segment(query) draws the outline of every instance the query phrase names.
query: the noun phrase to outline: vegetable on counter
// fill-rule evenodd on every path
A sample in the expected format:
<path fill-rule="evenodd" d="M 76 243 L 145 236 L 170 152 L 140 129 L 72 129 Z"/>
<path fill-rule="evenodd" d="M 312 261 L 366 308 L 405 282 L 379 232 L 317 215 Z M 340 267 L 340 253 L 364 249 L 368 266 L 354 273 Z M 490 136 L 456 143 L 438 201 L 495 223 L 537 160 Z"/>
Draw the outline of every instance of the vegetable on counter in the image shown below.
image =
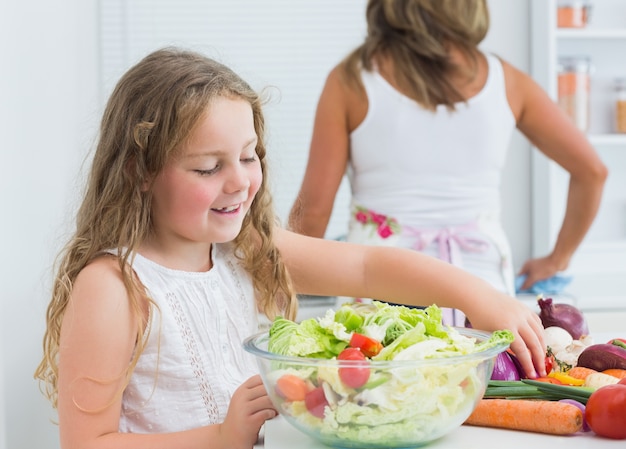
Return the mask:
<path fill-rule="evenodd" d="M 563 402 L 521 399 L 517 400 L 497 399 L 482 399 L 474 411 L 464 423 L 468 425 L 509 429 L 559 435 L 570 435 L 582 430 L 584 415 L 580 408 L 574 405 Z"/>
<path fill-rule="evenodd" d="M 538 303 L 540 310 L 539 316 L 545 329 L 546 328 L 554 326 L 565 329 L 575 341 L 584 336 L 589 334 L 588 326 L 582 312 L 574 306 L 568 304 L 560 303 L 554 304 L 552 298 L 543 299 L 539 296 Z"/>
<path fill-rule="evenodd" d="M 603 371 L 609 369 L 626 369 L 626 349 L 614 344 L 595 344 L 584 349 L 579 356 L 577 362 L 577 366 L 580 366 L 594 369 L 597 371 Z"/>
<path fill-rule="evenodd" d="M 593 373 L 587 376 L 584 380 L 584 385 L 588 387 L 597 389 L 607 385 L 611 385 L 619 383 L 619 379 L 613 376 L 599 372 L 597 373 Z"/>
<path fill-rule="evenodd" d="M 577 379 L 584 380 L 589 375 L 595 373 L 599 372 L 598 371 L 590 368 L 578 366 L 576 366 L 566 372 L 568 375 Z"/>
<path fill-rule="evenodd" d="M 583 414 L 582 432 L 587 432 L 591 431 L 591 428 L 590 428 L 586 419 L 586 406 L 579 402 L 575 400 L 571 399 L 562 399 L 558 401 L 561 402 L 571 404 L 575 406 L 581 410 Z"/>
<path fill-rule="evenodd" d="M 519 380 L 525 374 L 519 365 L 516 361 L 515 355 L 511 354 L 507 351 L 505 351 L 498 354 L 494 362 L 494 366 L 491 377 L 492 380 L 512 381 Z"/>
<path fill-rule="evenodd" d="M 557 380 L 563 385 L 580 386 L 585 384 L 585 379 L 579 379 L 569 375 L 569 371 L 567 372 L 554 372 L 549 374 L 549 377 L 552 377 Z"/>
<path fill-rule="evenodd" d="M 617 384 L 602 387 L 593 393 L 587 402 L 585 416 L 590 427 L 597 435 L 608 438 L 615 439 L 626 439 L 626 385 Z"/>
<path fill-rule="evenodd" d="M 606 374 L 619 378 L 617 379 L 626 379 L 626 369 L 607 369 L 602 371 L 605 375 Z"/>
<path fill-rule="evenodd" d="M 582 386 L 572 386 L 564 385 L 554 378 L 547 377 L 542 380 L 538 379 L 524 379 L 520 381 L 490 381 L 484 395 L 485 399 L 497 398 L 498 399 L 537 399 L 549 401 L 557 401 L 563 399 L 572 399 L 585 404 L 595 389 Z"/>
<path fill-rule="evenodd" d="M 589 336 L 583 336 L 577 340 L 572 337 L 569 332 L 562 328 L 557 326 L 551 326 L 544 329 L 544 336 L 547 347 L 547 357 L 552 359 L 552 368 L 546 372 L 557 371 L 564 372 L 569 370 L 577 365 L 579 355 L 588 347 L 593 344 L 593 339 Z"/>

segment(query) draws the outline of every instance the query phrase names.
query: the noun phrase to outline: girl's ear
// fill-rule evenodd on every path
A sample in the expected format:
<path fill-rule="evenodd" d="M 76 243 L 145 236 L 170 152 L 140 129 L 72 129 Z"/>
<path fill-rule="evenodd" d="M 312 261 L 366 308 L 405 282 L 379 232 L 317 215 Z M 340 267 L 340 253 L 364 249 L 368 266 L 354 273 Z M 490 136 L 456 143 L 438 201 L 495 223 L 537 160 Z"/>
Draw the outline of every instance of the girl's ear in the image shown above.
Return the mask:
<path fill-rule="evenodd" d="M 145 192 L 149 191 L 151 182 L 151 179 L 148 179 L 144 180 L 141 186 L 141 192 Z"/>

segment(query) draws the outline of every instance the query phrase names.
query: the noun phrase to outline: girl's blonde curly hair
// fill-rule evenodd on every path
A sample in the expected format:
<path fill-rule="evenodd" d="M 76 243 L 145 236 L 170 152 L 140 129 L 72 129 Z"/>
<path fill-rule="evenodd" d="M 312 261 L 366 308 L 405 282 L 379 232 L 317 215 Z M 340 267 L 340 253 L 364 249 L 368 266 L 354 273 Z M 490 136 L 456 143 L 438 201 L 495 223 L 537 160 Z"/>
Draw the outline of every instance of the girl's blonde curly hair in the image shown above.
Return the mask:
<path fill-rule="evenodd" d="M 297 302 L 289 276 L 273 241 L 273 234 L 276 221 L 267 181 L 266 152 L 264 141 L 265 127 L 261 98 L 250 86 L 228 67 L 195 52 L 174 48 L 165 48 L 151 53 L 124 74 L 113 91 L 103 114 L 98 141 L 84 198 L 77 214 L 75 233 L 59 255 L 51 300 L 47 310 L 47 327 L 43 342 L 44 356 L 34 375 L 44 384 L 44 392 L 56 408 L 57 400 L 58 355 L 61 326 L 76 277 L 85 266 L 108 250 L 117 250 L 117 258 L 138 324 L 135 355 L 126 373 L 127 380 L 143 349 L 146 339 L 145 301 L 151 301 L 132 271 L 130 259 L 141 243 L 152 231 L 151 212 L 151 191 L 144 188 L 164 167 L 166 163 L 183 145 L 194 127 L 214 99 L 223 97 L 243 99 L 251 105 L 258 142 L 256 148 L 263 175 L 263 180 L 234 244 L 234 249 L 244 267 L 251 275 L 257 295 L 258 308 L 271 318 L 279 314 L 293 319 L 297 310 Z"/>

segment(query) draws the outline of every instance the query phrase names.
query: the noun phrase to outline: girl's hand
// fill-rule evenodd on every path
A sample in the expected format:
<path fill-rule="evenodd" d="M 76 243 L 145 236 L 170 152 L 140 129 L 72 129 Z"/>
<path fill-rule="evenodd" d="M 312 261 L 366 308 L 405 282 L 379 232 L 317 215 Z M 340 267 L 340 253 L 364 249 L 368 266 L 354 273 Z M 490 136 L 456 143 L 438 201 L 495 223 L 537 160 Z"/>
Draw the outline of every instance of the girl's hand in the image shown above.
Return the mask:
<path fill-rule="evenodd" d="M 546 376 L 545 362 L 546 350 L 544 338 L 544 329 L 538 314 L 518 300 L 509 296 L 503 295 L 495 300 L 489 307 L 473 311 L 475 316 L 467 315 L 474 328 L 487 330 L 508 329 L 514 334 L 515 339 L 511 347 L 521 364 L 527 376 L 531 378 Z"/>
<path fill-rule="evenodd" d="M 233 449 L 251 449 L 257 441 L 260 429 L 266 420 L 274 418 L 278 414 L 271 401 L 262 382 L 260 375 L 255 375 L 246 380 L 233 394 L 225 420 L 220 426 L 220 435 L 225 447 Z"/>

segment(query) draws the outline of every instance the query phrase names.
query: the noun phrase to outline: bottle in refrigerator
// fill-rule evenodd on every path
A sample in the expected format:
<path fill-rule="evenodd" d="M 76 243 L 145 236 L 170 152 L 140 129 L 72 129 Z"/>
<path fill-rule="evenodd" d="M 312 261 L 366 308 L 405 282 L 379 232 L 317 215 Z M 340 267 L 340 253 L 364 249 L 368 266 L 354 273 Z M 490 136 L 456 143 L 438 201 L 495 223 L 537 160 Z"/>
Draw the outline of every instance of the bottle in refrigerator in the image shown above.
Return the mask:
<path fill-rule="evenodd" d="M 590 103 L 590 75 L 591 69 L 590 58 L 583 56 L 559 57 L 558 72 L 558 104 L 573 121 L 580 130 L 587 132 L 589 127 Z"/>
<path fill-rule="evenodd" d="M 615 131 L 618 133 L 626 133 L 626 78 L 619 78 L 615 80 L 616 101 L 615 104 Z"/>
<path fill-rule="evenodd" d="M 589 21 L 591 6 L 591 0 L 558 0 L 557 5 L 557 26 L 560 28 L 581 28 L 586 27 Z"/>

